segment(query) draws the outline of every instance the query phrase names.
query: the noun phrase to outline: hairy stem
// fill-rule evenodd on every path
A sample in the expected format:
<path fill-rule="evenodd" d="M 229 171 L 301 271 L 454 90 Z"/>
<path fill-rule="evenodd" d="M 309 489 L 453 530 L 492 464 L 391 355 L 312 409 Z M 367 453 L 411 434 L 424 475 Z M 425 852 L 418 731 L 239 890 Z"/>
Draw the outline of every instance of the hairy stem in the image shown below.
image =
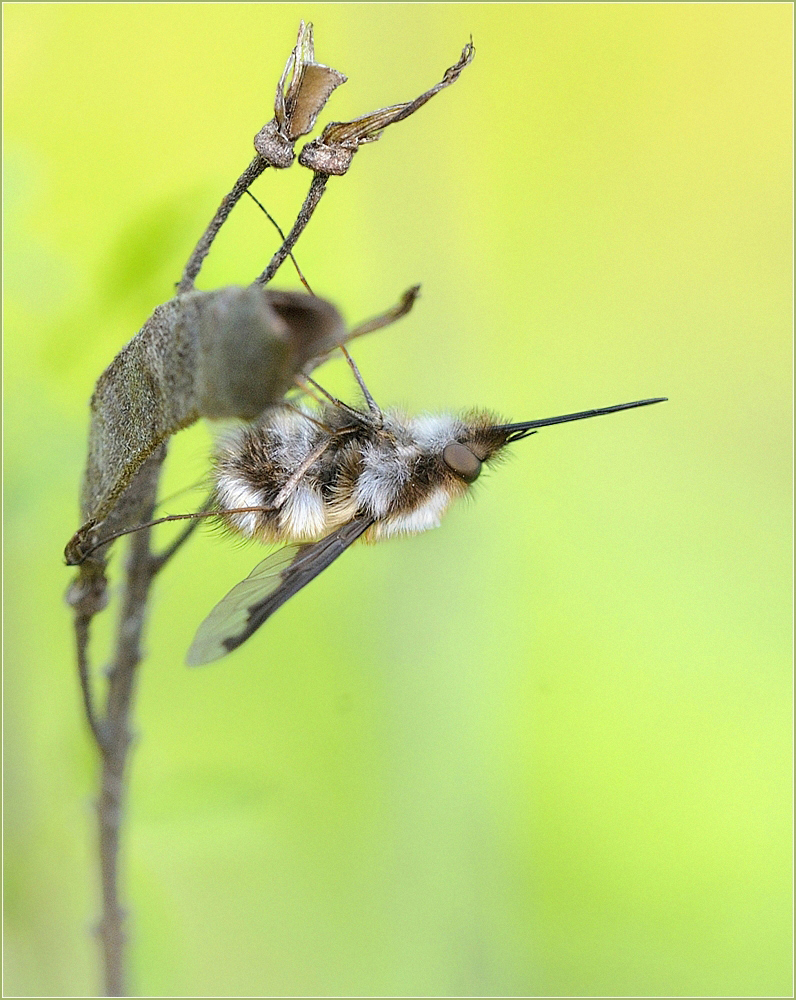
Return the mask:
<path fill-rule="evenodd" d="M 215 238 L 233 208 L 251 184 L 270 164 L 258 154 L 238 179 L 232 189 L 223 199 L 216 213 L 192 253 L 185 267 L 182 278 L 177 287 L 178 294 L 193 290 L 195 280 Z"/>
<path fill-rule="evenodd" d="M 263 273 L 256 279 L 256 283 L 267 284 L 273 277 L 278 269 L 291 252 L 301 234 L 308 223 L 323 194 L 329 178 L 329 174 L 315 173 L 308 193 L 289 234 Z"/>

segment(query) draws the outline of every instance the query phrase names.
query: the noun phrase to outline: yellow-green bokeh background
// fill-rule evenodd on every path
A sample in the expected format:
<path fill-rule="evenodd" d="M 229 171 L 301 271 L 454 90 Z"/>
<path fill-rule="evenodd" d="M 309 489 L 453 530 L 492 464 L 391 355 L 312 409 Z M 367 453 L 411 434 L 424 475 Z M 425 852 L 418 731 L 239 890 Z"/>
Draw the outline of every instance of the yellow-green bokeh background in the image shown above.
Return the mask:
<path fill-rule="evenodd" d="M 5 4 L 6 994 L 91 996 L 98 987 L 90 928 L 97 909 L 91 802 L 96 767 L 80 713 L 60 550 L 77 524 L 76 501 L 93 380 L 156 305 L 168 298 L 196 237 L 247 161 L 301 16 L 315 22 L 318 58 L 349 74 L 322 119 L 345 118 L 413 96 L 437 80 L 472 32 L 478 57 L 456 85 L 356 157 L 348 177 L 333 181 L 297 252 L 306 275 L 355 322 L 379 310 L 418 280 L 424 293 L 412 317 L 358 345 L 355 354 L 378 400 L 416 410 L 487 405 L 516 420 L 665 394 L 667 405 L 545 431 L 521 446 L 436 533 L 350 552 L 230 660 L 191 672 L 181 662 L 199 619 L 261 556 L 202 532 L 157 584 L 140 684 L 124 857 L 134 990 L 144 995 L 398 994 L 783 995 L 790 991 L 790 537 L 791 5 L 631 5 Z M 198 283 L 203 288 L 247 282 L 264 267 L 277 239 L 247 199 L 222 233 Z M 287 227 L 309 182 L 298 167 L 259 179 L 254 190 Z M 205 471 L 210 432 L 198 427 L 176 439 L 166 487 L 174 490 Z M 93 653 L 98 671 L 108 658 L 109 613 Z M 338 361 L 322 377 L 341 392 L 351 383 Z M 297 284 L 287 267 L 277 284 Z"/>

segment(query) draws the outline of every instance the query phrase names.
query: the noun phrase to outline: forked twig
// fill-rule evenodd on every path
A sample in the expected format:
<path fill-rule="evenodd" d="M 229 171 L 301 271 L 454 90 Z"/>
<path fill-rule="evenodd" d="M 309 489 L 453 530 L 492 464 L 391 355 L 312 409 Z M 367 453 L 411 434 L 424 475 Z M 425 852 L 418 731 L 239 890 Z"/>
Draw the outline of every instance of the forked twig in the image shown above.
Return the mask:
<path fill-rule="evenodd" d="M 122 397 L 112 423 L 106 422 L 91 443 L 82 505 L 85 522 L 67 546 L 67 562 L 77 564 L 87 542 L 79 574 L 66 596 L 73 609 L 78 672 L 84 713 L 100 755 L 101 769 L 97 808 L 102 914 L 96 931 L 101 944 L 106 996 L 126 996 L 125 957 L 125 912 L 120 902 L 119 849 L 127 768 L 133 737 L 131 719 L 149 595 L 154 578 L 190 537 L 202 519 L 215 513 L 208 507 L 191 515 L 171 515 L 152 521 L 167 437 L 202 415 L 251 417 L 248 413 L 207 412 L 194 406 L 194 396 L 185 391 L 183 410 L 153 428 L 149 426 L 165 393 L 173 404 L 174 385 L 144 376 L 140 379 L 155 395 L 137 417 L 149 430 L 145 450 L 124 436 L 132 397 L 115 391 L 138 378 L 153 345 L 169 355 L 169 363 L 186 366 L 187 347 L 175 331 L 201 295 L 205 314 L 233 307 L 227 292 L 232 292 L 237 315 L 248 317 L 253 289 L 235 288 L 188 296 L 216 237 L 245 191 L 268 167 L 283 168 L 293 163 L 295 140 L 309 133 L 333 90 L 346 80 L 340 72 L 315 62 L 312 26 L 301 23 L 296 43 L 277 86 L 273 117 L 254 138 L 256 154 L 225 197 L 186 262 L 174 299 L 158 308 L 138 336 L 121 352 L 98 383 L 94 401 L 104 417 L 108 394 Z M 344 173 L 359 145 L 376 140 L 386 126 L 409 116 L 436 93 L 454 81 L 474 56 L 471 43 L 437 85 L 410 103 L 385 108 L 348 123 L 332 123 L 315 143 L 305 145 L 299 161 L 314 171 L 309 193 L 290 231 L 273 258 L 256 282 L 265 285 L 292 250 L 322 197 L 330 175 Z M 94 692 L 89 647 L 92 620 L 107 604 L 106 545 L 137 525 L 128 550 L 116 643 L 101 712 Z M 301 364 L 310 370 L 346 337 L 338 312 L 329 303 L 294 293 L 256 292 L 263 308 L 299 311 L 315 334 L 306 353 L 288 375 L 286 386 Z M 150 550 L 152 524 L 188 517 L 190 522 L 160 554 Z M 354 329 L 352 337 L 386 326 L 409 311 L 417 295 L 417 286 L 407 292 L 398 306 Z M 97 541 L 97 525 L 124 526 Z M 269 390 L 264 405 L 277 401 L 287 388 Z M 309 292 L 309 285 L 296 264 L 300 278 Z M 274 367 L 268 360 L 266 377 Z"/>
<path fill-rule="evenodd" d="M 256 178 L 260 176 L 270 164 L 258 154 L 238 179 L 229 193 L 225 195 L 214 216 L 193 251 L 184 269 L 182 278 L 177 287 L 178 295 L 193 290 L 195 280 L 215 238 L 234 207 Z"/>
<path fill-rule="evenodd" d="M 277 231 L 283 242 L 286 238 L 284 232 L 277 222 L 260 201 L 254 196 L 250 190 L 246 191 L 249 196 L 267 217 Z M 292 252 L 289 255 L 299 278 L 301 282 L 309 294 L 314 294 L 306 278 L 300 268 Z"/>
<path fill-rule="evenodd" d="M 321 199 L 329 179 L 329 174 L 315 173 L 307 195 L 294 224 L 282 245 L 273 256 L 267 268 L 255 279 L 257 283 L 264 285 L 270 281 L 286 258 L 290 255 L 299 237 L 308 223 Z"/>

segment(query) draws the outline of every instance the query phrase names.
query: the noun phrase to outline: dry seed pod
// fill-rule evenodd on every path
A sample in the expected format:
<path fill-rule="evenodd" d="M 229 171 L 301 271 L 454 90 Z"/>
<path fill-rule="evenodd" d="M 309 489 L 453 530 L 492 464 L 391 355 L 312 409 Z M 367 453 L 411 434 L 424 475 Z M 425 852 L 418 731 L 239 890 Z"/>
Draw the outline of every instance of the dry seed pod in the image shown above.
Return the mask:
<path fill-rule="evenodd" d="M 347 79 L 343 74 L 332 68 L 315 62 L 313 32 L 313 26 L 302 21 L 299 30 L 297 43 L 286 64 L 277 88 L 274 109 L 274 119 L 264 126 L 255 137 L 254 144 L 258 154 L 272 166 L 282 168 L 289 167 L 294 160 L 294 144 L 297 139 L 311 131 L 321 111 L 332 92 Z M 292 70 L 290 85 L 285 90 L 287 77 Z"/>
<path fill-rule="evenodd" d="M 338 310 L 323 299 L 301 293 L 235 286 L 209 292 L 190 292 L 159 306 L 137 334 L 120 352 L 99 379 L 92 397 L 88 459 L 81 492 L 81 512 L 85 523 L 66 547 L 67 563 L 78 563 L 86 540 L 94 526 L 112 516 L 114 529 L 126 526 L 125 494 L 147 459 L 174 433 L 202 417 L 255 419 L 268 405 L 281 400 L 299 372 L 309 372 L 348 337 Z"/>
<path fill-rule="evenodd" d="M 193 290 L 195 280 L 215 238 L 234 207 L 253 182 L 267 167 L 288 168 L 295 158 L 294 145 L 297 138 L 311 130 L 326 101 L 335 88 L 346 81 L 346 77 L 338 71 L 314 62 L 312 25 L 301 21 L 297 43 L 290 55 L 277 87 L 273 119 L 261 129 L 254 139 L 256 156 L 236 182 L 232 189 L 222 200 L 213 218 L 200 239 L 186 264 L 177 292 L 185 293 Z M 285 89 L 286 79 L 292 68 L 291 84 Z"/>

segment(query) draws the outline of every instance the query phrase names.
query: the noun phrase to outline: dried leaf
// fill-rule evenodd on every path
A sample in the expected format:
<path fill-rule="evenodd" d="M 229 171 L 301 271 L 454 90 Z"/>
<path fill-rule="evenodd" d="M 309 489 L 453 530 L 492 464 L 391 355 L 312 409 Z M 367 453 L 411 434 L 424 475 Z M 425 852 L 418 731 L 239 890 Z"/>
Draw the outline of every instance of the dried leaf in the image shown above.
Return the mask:
<path fill-rule="evenodd" d="M 299 163 L 318 172 L 338 175 L 346 173 L 354 154 L 361 144 L 378 140 L 385 128 L 412 115 L 438 92 L 455 82 L 461 73 L 473 61 L 475 50 L 471 40 L 464 48 L 458 62 L 447 69 L 441 81 L 412 101 L 380 109 L 348 122 L 334 122 L 327 125 L 320 137 L 305 145 L 299 157 Z"/>
<path fill-rule="evenodd" d="M 133 494 L 136 477 L 147 459 L 174 433 L 203 417 L 252 419 L 284 396 L 299 372 L 308 372 L 348 337 L 338 310 L 325 300 L 301 293 L 234 286 L 210 292 L 190 292 L 159 306 L 136 336 L 124 347 L 99 378 L 91 402 L 89 452 L 81 493 L 81 512 L 85 522 L 67 546 L 67 562 L 78 562 L 84 541 L 98 523 L 113 517 L 114 527 L 127 527 L 126 497 Z"/>
<path fill-rule="evenodd" d="M 301 21 L 297 42 L 288 59 L 277 87 L 274 108 L 274 119 L 262 128 L 253 141 L 257 152 L 273 166 L 284 168 L 290 165 L 294 158 L 293 148 L 296 140 L 311 131 L 321 111 L 332 92 L 347 79 L 341 72 L 314 61 L 313 25 Z M 292 73 L 290 83 L 286 86 L 287 78 Z"/>

